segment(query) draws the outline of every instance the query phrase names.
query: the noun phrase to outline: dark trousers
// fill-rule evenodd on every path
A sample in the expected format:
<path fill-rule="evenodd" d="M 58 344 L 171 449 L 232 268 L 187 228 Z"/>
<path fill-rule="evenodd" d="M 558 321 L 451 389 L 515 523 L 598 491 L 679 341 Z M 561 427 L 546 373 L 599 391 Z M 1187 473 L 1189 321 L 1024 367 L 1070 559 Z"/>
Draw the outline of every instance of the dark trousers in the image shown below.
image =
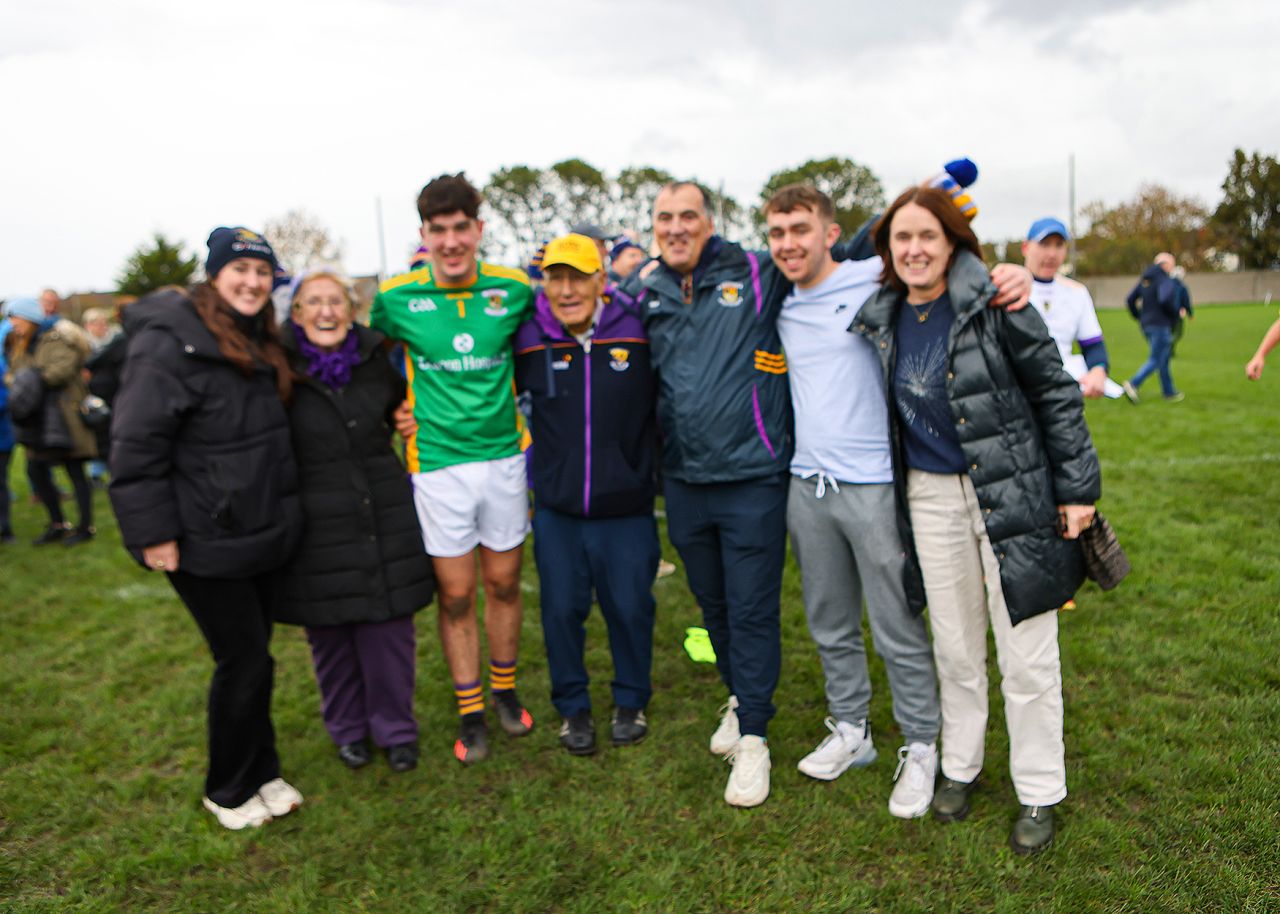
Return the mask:
<path fill-rule="evenodd" d="M 274 573 L 241 580 L 199 577 L 179 570 L 167 576 L 197 623 L 211 650 L 215 664 L 208 697 L 208 741 L 209 763 L 204 794 L 223 807 L 237 807 L 249 799 L 264 783 L 279 776 L 280 770 L 270 712 L 274 662 L 269 652 L 273 610 L 279 597 L 279 579 Z"/>
<path fill-rule="evenodd" d="M 558 712 L 565 717 L 590 709 L 589 680 L 584 660 L 585 623 L 591 608 L 593 587 L 605 620 L 614 667 L 613 698 L 617 707 L 645 709 L 651 696 L 652 645 L 656 606 L 652 591 L 659 555 L 657 527 L 652 514 L 614 518 L 586 519 L 538 507 L 533 516 L 534 553 L 540 579 L 542 624 L 552 687 L 552 701 Z"/>
<path fill-rule="evenodd" d="M 60 494 L 53 480 L 52 468 L 59 464 L 64 467 L 71 481 L 79 514 L 79 529 L 85 530 L 92 526 L 92 492 L 84 471 L 85 460 L 71 460 L 52 462 L 34 459 L 28 451 L 27 474 L 33 489 L 49 516 L 51 525 L 60 526 L 65 522 L 60 502 Z"/>
<path fill-rule="evenodd" d="M 0 533 L 11 533 L 11 495 L 8 485 L 8 474 L 12 451 L 0 451 Z"/>
<path fill-rule="evenodd" d="M 691 590 L 702 610 L 723 682 L 737 698 L 741 733 L 766 737 L 768 723 L 775 711 L 772 699 L 778 682 L 781 659 L 780 636 L 780 589 L 786 550 L 786 507 L 789 476 L 785 475 L 736 483 L 693 485 L 669 478 L 664 482 L 669 536 L 684 562 Z"/>
<path fill-rule="evenodd" d="M 413 713 L 416 649 L 414 617 L 406 616 L 388 621 L 327 626 L 307 627 L 306 631 L 322 701 L 322 716 L 331 739 L 339 746 L 360 741 L 371 735 L 377 746 L 388 747 L 417 741 L 418 726 Z"/>

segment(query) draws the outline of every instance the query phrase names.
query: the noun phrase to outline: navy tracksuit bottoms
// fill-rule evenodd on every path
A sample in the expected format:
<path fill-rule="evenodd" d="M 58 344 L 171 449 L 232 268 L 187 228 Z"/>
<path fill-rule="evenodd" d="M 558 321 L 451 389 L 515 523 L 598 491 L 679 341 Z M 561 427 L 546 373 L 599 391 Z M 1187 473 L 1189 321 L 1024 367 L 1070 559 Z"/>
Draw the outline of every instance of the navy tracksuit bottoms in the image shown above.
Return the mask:
<path fill-rule="evenodd" d="M 533 515 L 534 554 L 540 580 L 542 623 L 552 689 L 552 703 L 564 718 L 590 709 L 589 680 L 584 660 L 585 626 L 595 590 L 607 628 L 614 667 L 612 690 L 615 707 L 644 709 L 650 700 L 653 635 L 656 605 L 652 591 L 660 550 L 657 529 L 653 514 L 607 518 L 582 518 L 538 506 Z"/>
<path fill-rule="evenodd" d="M 789 476 L 785 475 L 731 483 L 692 485 L 667 477 L 665 484 L 668 535 L 684 562 L 690 587 L 702 610 L 722 679 L 739 703 L 737 713 L 742 734 L 765 736 L 775 709 L 772 701 L 780 670 L 780 590 L 786 551 L 786 510 Z"/>

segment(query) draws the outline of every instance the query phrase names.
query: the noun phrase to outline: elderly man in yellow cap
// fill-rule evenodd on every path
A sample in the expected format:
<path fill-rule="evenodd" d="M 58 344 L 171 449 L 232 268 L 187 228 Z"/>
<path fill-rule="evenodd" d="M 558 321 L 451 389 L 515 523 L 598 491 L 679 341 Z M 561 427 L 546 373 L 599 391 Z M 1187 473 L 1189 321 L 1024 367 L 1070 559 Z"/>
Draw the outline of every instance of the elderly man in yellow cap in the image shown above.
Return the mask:
<path fill-rule="evenodd" d="M 515 339 L 515 376 L 518 389 L 529 399 L 533 444 L 529 455 L 534 503 L 534 553 L 540 579 L 542 620 L 554 704 L 563 719 L 559 740 L 571 755 L 592 755 L 596 744 L 584 658 L 585 624 L 595 591 L 605 618 L 614 665 L 611 741 L 616 747 L 638 743 L 648 734 L 645 712 L 651 693 L 652 646 L 655 605 L 651 587 L 659 557 L 659 541 L 653 513 L 655 490 L 655 382 L 642 320 L 605 293 L 606 273 L 594 240 L 571 233 L 549 242 L 542 266 L 545 280 L 532 317 L 518 329 Z"/>

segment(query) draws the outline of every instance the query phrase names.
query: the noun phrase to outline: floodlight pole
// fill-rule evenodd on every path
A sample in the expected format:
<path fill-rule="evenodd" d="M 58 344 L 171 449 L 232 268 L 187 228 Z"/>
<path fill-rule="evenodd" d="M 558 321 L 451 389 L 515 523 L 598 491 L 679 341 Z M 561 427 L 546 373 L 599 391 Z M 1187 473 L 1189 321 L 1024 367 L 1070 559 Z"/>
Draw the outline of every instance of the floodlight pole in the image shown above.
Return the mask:
<path fill-rule="evenodd" d="M 1069 175 L 1069 208 L 1070 214 L 1069 218 L 1070 226 L 1069 260 L 1071 267 L 1071 275 L 1075 277 L 1076 245 L 1076 237 L 1077 233 L 1076 222 L 1075 164 L 1075 154 L 1070 152 L 1068 165 Z"/>
<path fill-rule="evenodd" d="M 387 266 L 385 248 L 385 242 L 382 207 L 380 196 L 375 196 L 375 204 L 377 219 L 377 229 L 380 257 L 380 266 L 379 281 L 387 277 Z"/>

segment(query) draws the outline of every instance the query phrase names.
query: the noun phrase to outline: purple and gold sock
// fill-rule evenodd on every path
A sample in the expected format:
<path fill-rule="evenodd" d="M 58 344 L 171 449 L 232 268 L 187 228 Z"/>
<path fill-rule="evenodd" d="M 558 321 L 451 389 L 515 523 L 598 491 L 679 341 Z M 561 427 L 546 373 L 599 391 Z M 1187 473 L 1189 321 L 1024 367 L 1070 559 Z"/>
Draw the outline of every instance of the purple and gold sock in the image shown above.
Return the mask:
<path fill-rule="evenodd" d="M 479 680 L 469 683 L 455 683 L 454 686 L 459 715 L 463 716 L 484 710 L 484 701 L 481 682 Z"/>
<path fill-rule="evenodd" d="M 515 690 L 516 660 L 506 661 L 490 660 L 490 688 L 492 692 L 497 692 Z"/>

